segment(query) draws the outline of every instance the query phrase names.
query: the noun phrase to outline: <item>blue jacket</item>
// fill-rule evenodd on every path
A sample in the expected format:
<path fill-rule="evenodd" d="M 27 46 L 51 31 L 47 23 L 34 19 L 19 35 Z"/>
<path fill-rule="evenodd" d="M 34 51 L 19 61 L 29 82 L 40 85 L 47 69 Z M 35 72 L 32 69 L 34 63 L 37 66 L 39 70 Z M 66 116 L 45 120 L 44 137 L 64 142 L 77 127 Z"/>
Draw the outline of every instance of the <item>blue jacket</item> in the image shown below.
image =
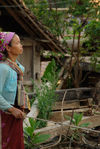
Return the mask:
<path fill-rule="evenodd" d="M 15 70 L 14 70 L 8 65 L 4 63 L 0 63 L 0 109 L 2 110 L 6 110 L 12 107 L 12 105 L 14 105 L 16 95 L 17 85 L 17 74 Z M 17 61 L 18 64 L 22 71 L 24 71 L 24 67 Z"/>

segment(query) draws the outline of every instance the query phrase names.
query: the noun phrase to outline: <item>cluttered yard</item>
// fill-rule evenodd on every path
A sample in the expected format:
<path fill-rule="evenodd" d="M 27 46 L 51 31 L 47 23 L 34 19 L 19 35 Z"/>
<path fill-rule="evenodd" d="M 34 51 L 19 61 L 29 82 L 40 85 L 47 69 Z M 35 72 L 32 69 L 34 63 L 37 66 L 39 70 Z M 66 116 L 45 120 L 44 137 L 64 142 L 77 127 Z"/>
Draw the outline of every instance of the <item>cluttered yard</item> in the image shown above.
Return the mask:
<path fill-rule="evenodd" d="M 26 117 L 23 124 L 24 128 L 25 145 L 25 149 L 95 149 L 100 149 L 100 4 L 99 0 L 51 0 L 5 0 L 7 1 L 0 0 L 0 19 L 4 20 L 0 22 L 0 30 L 7 30 L 15 31 L 20 35 L 23 42 L 24 51 L 23 55 L 18 59 L 25 67 L 24 85 L 30 100 L 31 110 L 26 112 Z M 5 25 L 4 17 L 8 23 L 9 26 Z M 47 66 L 43 68 L 43 64 Z"/>
<path fill-rule="evenodd" d="M 38 98 L 38 104 L 35 99 L 35 101 L 31 108 L 33 109 L 33 114 L 32 112 L 28 113 L 27 118 L 23 121 L 25 122 L 27 127 L 25 127 L 25 143 L 27 147 L 25 148 L 47 148 L 62 149 L 62 148 L 66 149 L 70 148 L 75 149 L 73 148 L 79 149 L 77 148 L 90 149 L 98 149 L 100 148 L 99 144 L 100 132 L 99 133 L 100 125 L 100 112 L 99 105 L 96 103 L 99 98 L 98 88 L 90 88 L 85 87 L 81 88 L 65 89 L 55 91 L 49 88 L 49 92 L 48 90 L 48 86 L 46 85 L 47 86 L 42 86 L 41 90 L 41 95 L 32 95 Z M 56 97 L 56 101 L 55 101 L 51 99 L 55 99 L 53 96 L 57 96 Z M 29 123 L 27 123 L 27 121 L 29 117 Z M 31 118 L 34 117 L 34 120 Z M 97 95 L 96 97 L 94 96 Z"/>

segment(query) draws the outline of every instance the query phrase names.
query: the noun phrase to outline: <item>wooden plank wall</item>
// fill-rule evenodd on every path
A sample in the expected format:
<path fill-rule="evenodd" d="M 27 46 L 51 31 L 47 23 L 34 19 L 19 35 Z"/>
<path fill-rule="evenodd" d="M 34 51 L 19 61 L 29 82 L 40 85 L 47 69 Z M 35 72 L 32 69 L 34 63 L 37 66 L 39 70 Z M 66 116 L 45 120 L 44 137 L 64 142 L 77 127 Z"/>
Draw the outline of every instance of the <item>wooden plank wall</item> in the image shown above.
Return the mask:
<path fill-rule="evenodd" d="M 34 67 L 33 65 L 34 71 L 34 78 L 35 82 L 39 87 L 40 83 L 40 73 L 41 69 L 40 66 L 41 68 L 40 59 L 40 52 L 41 48 L 40 45 L 35 43 L 34 52 L 34 62 L 33 63 Z"/>
<path fill-rule="evenodd" d="M 18 57 L 19 62 L 25 67 L 24 77 L 24 81 L 25 85 L 32 85 L 31 80 L 32 78 L 38 85 L 40 82 L 40 76 L 39 78 L 40 70 L 40 46 L 34 41 L 30 39 L 24 38 L 23 41 L 23 50 L 24 48 L 23 54 Z"/>

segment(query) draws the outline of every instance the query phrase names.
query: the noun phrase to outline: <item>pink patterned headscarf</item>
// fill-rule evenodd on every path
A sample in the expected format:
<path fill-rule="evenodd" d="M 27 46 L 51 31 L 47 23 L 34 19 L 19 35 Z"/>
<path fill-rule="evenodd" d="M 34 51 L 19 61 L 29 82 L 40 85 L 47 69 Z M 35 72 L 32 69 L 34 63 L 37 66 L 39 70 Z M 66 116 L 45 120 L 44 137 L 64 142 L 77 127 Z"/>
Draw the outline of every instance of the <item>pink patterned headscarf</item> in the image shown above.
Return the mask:
<path fill-rule="evenodd" d="M 13 32 L 0 32 L 0 60 L 2 60 L 3 56 L 3 52 L 5 51 L 6 47 L 6 45 L 8 45 L 12 39 L 15 33 Z"/>

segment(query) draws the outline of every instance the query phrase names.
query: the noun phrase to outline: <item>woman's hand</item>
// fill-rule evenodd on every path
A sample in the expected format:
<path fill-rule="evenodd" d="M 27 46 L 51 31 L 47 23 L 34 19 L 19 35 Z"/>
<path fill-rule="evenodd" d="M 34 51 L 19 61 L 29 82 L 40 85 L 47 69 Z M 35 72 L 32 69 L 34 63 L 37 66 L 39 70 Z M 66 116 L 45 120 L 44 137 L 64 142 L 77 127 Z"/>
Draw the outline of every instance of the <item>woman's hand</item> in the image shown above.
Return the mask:
<path fill-rule="evenodd" d="M 8 112 L 10 112 L 15 118 L 19 118 L 24 119 L 25 117 L 25 113 L 18 109 L 14 107 L 10 108 L 9 107 Z"/>

